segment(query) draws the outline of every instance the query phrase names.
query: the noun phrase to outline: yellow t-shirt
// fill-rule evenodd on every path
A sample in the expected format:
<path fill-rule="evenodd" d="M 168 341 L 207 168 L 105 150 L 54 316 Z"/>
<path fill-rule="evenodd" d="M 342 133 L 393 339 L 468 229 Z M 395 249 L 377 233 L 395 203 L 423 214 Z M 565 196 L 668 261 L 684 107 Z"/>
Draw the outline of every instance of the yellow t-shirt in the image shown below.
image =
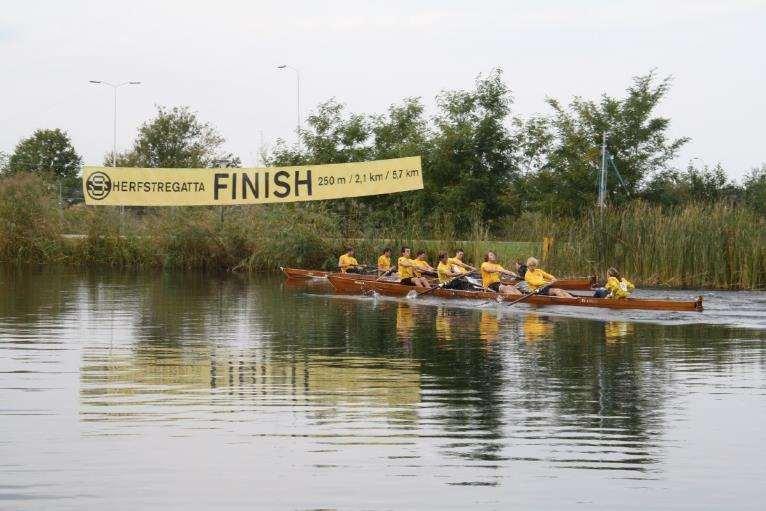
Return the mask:
<path fill-rule="evenodd" d="M 381 255 L 378 259 L 377 265 L 379 269 L 387 270 L 390 269 L 391 265 L 391 261 L 389 257 L 385 255 Z"/>
<path fill-rule="evenodd" d="M 554 279 L 552 275 L 547 273 L 541 269 L 538 268 L 533 270 L 529 269 L 526 271 L 524 280 L 528 283 L 531 291 L 534 292 Z"/>
<path fill-rule="evenodd" d="M 605 287 L 610 293 L 609 298 L 628 298 L 635 287 L 631 282 L 624 278 L 618 281 L 617 277 L 608 277 Z"/>
<path fill-rule="evenodd" d="M 482 285 L 486 288 L 492 284 L 501 281 L 501 274 L 497 272 L 505 269 L 498 264 L 489 262 L 483 262 L 481 266 Z"/>
<path fill-rule="evenodd" d="M 430 266 L 426 261 L 418 259 L 413 259 L 412 263 L 419 268 L 426 268 Z M 422 273 L 416 270 L 414 270 L 415 275 L 419 278 L 422 274 Z"/>
<path fill-rule="evenodd" d="M 466 264 L 464 262 L 454 257 L 452 258 L 448 258 L 447 261 L 448 264 L 463 268 L 462 264 Z"/>
<path fill-rule="evenodd" d="M 341 269 L 341 273 L 345 273 L 348 267 L 353 266 L 359 266 L 357 261 L 354 257 L 344 254 L 339 257 L 339 261 L 338 265 Z"/>
<path fill-rule="evenodd" d="M 440 262 L 437 267 L 437 271 L 439 283 L 443 284 L 447 282 L 453 278 L 450 274 L 452 271 L 452 265 L 447 262 Z"/>
<path fill-rule="evenodd" d="M 403 266 L 402 262 L 409 264 L 413 264 L 414 262 L 413 260 L 404 256 L 400 256 L 398 260 L 398 272 L 401 280 L 402 279 L 415 277 L 414 276 L 413 268 L 410 266 Z"/>

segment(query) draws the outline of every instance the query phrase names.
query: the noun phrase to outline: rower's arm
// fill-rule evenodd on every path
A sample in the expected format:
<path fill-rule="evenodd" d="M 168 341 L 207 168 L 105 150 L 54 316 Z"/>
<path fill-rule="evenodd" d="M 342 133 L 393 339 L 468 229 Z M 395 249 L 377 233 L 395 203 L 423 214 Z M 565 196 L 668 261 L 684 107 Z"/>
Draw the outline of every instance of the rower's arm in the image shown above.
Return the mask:
<path fill-rule="evenodd" d="M 555 281 L 557 280 L 555 276 L 552 275 L 541 270 L 541 273 L 544 278 L 551 281 Z"/>

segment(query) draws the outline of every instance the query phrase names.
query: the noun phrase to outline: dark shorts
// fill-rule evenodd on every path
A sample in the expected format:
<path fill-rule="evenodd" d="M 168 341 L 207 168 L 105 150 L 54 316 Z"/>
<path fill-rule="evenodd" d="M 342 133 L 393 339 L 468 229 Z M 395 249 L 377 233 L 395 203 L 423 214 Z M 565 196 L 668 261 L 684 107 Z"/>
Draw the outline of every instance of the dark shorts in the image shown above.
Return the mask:
<path fill-rule="evenodd" d="M 443 286 L 444 289 L 461 290 L 469 290 L 473 289 L 473 285 L 468 282 L 465 279 L 459 278 L 447 282 Z"/>
<path fill-rule="evenodd" d="M 362 269 L 357 267 L 350 267 L 346 269 L 346 273 L 362 274 Z"/>
<path fill-rule="evenodd" d="M 406 285 L 408 286 L 412 286 L 416 285 L 412 282 L 412 278 L 405 278 L 400 280 L 400 284 Z"/>
<path fill-rule="evenodd" d="M 609 292 L 607 289 L 603 288 L 599 288 L 597 289 L 596 289 L 593 296 L 597 298 L 605 298 L 608 296 Z"/>
<path fill-rule="evenodd" d="M 535 293 L 539 295 L 543 295 L 548 296 L 550 293 L 550 286 L 545 286 L 538 288 L 538 289 Z"/>
<path fill-rule="evenodd" d="M 489 285 L 488 288 L 496 292 L 500 292 L 500 287 L 501 283 L 499 282 L 494 282 Z"/>

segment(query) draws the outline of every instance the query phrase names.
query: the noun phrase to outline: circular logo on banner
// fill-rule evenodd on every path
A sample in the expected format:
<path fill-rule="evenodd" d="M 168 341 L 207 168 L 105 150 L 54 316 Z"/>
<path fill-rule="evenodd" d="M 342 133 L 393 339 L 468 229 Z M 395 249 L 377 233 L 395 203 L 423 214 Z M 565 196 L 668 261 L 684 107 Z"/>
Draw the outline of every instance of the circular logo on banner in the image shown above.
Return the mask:
<path fill-rule="evenodd" d="M 111 190 L 111 181 L 108 175 L 102 172 L 93 172 L 88 178 L 86 182 L 86 187 L 88 195 L 95 200 L 101 200 L 107 197 Z"/>

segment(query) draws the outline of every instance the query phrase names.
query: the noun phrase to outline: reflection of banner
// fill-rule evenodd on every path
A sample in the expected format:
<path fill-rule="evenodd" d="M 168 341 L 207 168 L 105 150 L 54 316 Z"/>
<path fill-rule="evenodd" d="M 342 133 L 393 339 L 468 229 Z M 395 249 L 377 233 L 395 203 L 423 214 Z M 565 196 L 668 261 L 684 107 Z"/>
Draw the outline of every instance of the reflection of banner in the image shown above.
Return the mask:
<path fill-rule="evenodd" d="M 287 167 L 250 168 L 180 169 L 86 167 L 83 172 L 83 190 L 87 205 L 120 205 L 153 206 L 254 204 L 320 200 L 383 194 L 422 189 L 421 157 L 417 156 L 404 158 L 352 163 Z"/>

